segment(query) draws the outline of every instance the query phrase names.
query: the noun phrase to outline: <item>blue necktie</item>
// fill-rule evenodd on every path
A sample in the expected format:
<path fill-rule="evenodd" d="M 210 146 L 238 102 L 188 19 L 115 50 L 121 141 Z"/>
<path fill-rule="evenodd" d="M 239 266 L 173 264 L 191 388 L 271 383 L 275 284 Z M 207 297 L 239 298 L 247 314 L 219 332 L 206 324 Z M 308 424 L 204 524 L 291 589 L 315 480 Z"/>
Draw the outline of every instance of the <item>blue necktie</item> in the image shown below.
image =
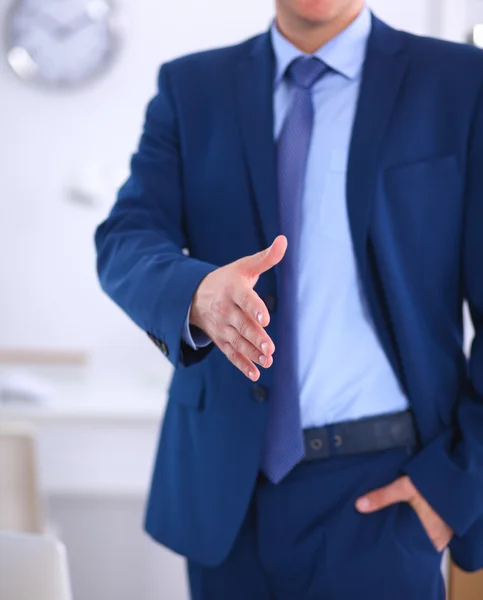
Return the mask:
<path fill-rule="evenodd" d="M 285 75 L 293 88 L 293 101 L 281 131 L 277 146 L 278 189 L 280 225 L 281 231 L 288 239 L 288 249 L 280 265 L 281 281 L 279 299 L 279 328 L 274 363 L 274 384 L 261 468 L 272 483 L 281 481 L 305 455 L 300 415 L 297 364 L 297 353 L 296 312 L 298 257 L 302 210 L 302 201 L 308 156 L 314 121 L 314 111 L 312 97 L 312 86 L 328 71 L 328 67 L 319 59 L 312 57 L 301 57 L 292 62 Z"/>

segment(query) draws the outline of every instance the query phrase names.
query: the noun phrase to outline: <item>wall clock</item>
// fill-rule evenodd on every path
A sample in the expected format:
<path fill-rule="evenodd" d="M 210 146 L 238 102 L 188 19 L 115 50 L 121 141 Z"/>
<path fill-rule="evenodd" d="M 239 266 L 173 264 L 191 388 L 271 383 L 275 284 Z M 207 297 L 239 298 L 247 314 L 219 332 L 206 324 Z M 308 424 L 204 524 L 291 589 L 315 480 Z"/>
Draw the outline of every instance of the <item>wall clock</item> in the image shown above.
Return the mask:
<path fill-rule="evenodd" d="M 72 87 L 79 86 L 104 72 L 114 57 L 119 43 L 119 38 L 114 19 L 114 10 L 111 3 L 106 0 L 16 0 L 7 14 L 6 30 L 7 50 L 7 59 L 11 68 L 23 80 L 41 83 L 54 87 Z"/>

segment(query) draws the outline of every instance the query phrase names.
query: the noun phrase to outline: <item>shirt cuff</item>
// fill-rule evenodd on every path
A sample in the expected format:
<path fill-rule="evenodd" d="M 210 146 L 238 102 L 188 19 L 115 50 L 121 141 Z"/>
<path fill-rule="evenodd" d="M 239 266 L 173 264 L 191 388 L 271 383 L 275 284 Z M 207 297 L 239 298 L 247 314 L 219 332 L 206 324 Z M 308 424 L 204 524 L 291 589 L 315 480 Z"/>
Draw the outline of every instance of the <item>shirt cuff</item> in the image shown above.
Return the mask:
<path fill-rule="evenodd" d="M 191 304 L 190 304 L 183 331 L 183 341 L 195 350 L 208 346 L 212 341 L 202 330 L 195 326 L 190 326 L 189 320 L 190 318 Z"/>

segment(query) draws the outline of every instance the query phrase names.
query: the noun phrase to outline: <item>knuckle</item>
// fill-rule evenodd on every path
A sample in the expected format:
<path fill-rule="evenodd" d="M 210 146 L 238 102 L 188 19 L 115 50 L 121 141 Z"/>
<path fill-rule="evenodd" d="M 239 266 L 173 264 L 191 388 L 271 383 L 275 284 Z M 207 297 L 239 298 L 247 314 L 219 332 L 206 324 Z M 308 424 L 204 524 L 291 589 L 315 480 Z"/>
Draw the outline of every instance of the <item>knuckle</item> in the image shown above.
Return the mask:
<path fill-rule="evenodd" d="M 233 348 L 237 351 L 240 347 L 242 341 L 242 337 L 240 334 L 236 334 L 233 338 L 232 343 Z"/>
<path fill-rule="evenodd" d="M 227 343 L 224 350 L 227 357 L 233 364 L 237 364 L 238 360 L 238 354 L 231 344 Z"/>
<path fill-rule="evenodd" d="M 246 337 L 246 335 L 249 329 L 249 324 L 247 319 L 241 319 L 238 329 L 239 332 L 242 337 Z"/>
<path fill-rule="evenodd" d="M 227 343 L 231 346 L 232 327 L 228 324 L 226 323 L 221 323 L 219 327 L 220 334 Z"/>
<path fill-rule="evenodd" d="M 416 491 L 409 477 L 406 476 L 401 479 L 402 487 L 404 494 L 411 498 L 415 496 L 416 495 Z"/>
<path fill-rule="evenodd" d="M 249 303 L 249 294 L 248 292 L 244 292 L 241 297 L 241 300 L 240 305 L 243 310 L 246 311 L 247 308 Z"/>

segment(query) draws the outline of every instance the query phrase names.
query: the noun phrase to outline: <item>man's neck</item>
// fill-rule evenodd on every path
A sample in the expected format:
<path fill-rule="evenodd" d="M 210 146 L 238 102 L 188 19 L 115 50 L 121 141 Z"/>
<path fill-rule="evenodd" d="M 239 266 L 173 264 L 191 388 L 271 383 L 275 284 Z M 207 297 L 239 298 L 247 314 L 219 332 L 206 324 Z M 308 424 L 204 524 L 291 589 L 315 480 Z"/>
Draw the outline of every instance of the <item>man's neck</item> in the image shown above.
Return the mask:
<path fill-rule="evenodd" d="M 312 54 L 350 25 L 358 16 L 361 12 L 363 6 L 357 5 L 352 11 L 342 14 L 338 18 L 326 23 L 311 23 L 301 19 L 297 19 L 279 12 L 276 18 L 276 23 L 279 30 L 293 45 L 306 54 Z"/>

